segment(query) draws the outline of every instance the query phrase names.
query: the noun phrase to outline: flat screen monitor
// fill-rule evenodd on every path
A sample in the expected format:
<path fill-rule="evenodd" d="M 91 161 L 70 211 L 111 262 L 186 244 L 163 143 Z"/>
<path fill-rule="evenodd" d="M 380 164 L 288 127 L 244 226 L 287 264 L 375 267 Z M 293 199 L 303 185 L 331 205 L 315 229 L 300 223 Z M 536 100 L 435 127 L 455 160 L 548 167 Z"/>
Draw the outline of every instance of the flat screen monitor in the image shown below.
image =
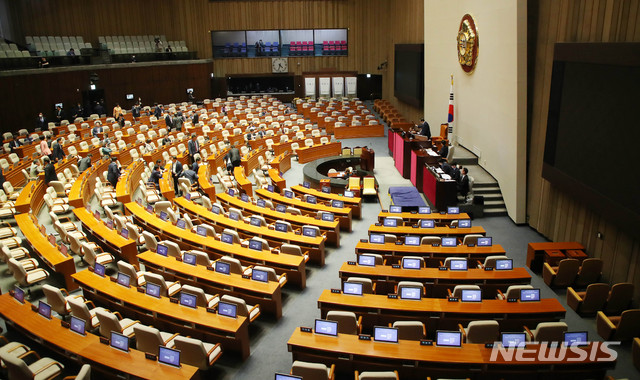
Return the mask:
<path fill-rule="evenodd" d="M 158 349 L 158 362 L 164 364 L 169 365 L 173 367 L 180 367 L 180 351 L 176 349 L 170 348 L 160 345 Z"/>
<path fill-rule="evenodd" d="M 344 202 L 339 200 L 332 200 L 331 205 L 334 208 L 343 208 L 344 206 Z"/>
<path fill-rule="evenodd" d="M 235 193 L 235 190 L 233 189 L 229 189 L 228 192 L 229 195 L 233 197 Z"/>
<path fill-rule="evenodd" d="M 327 194 L 331 193 L 331 190 L 329 186 L 322 186 L 321 190 L 322 192 Z"/>
<path fill-rule="evenodd" d="M 383 223 L 384 226 L 387 227 L 397 227 L 397 219 L 393 218 L 384 218 Z"/>
<path fill-rule="evenodd" d="M 276 373 L 275 376 L 275 380 L 303 380 L 303 377 L 299 376 L 291 375 L 290 374 Z"/>
<path fill-rule="evenodd" d="M 176 225 L 178 228 L 185 229 L 186 227 L 186 221 L 183 219 L 179 219 L 176 224 Z"/>
<path fill-rule="evenodd" d="M 349 295 L 362 295 L 363 293 L 363 285 L 362 283 L 350 282 L 344 282 L 343 287 L 343 293 Z"/>
<path fill-rule="evenodd" d="M 370 266 L 374 267 L 376 265 L 375 262 L 376 258 L 377 257 L 369 255 L 363 254 L 358 256 L 358 265 L 366 266 Z"/>
<path fill-rule="evenodd" d="M 252 272 L 251 278 L 256 281 L 265 282 L 265 283 L 269 281 L 268 278 L 268 272 L 263 270 L 253 269 Z"/>
<path fill-rule="evenodd" d="M 86 327 L 85 329 L 86 321 L 83 319 L 79 318 L 75 316 L 71 316 L 69 323 L 70 323 L 70 330 L 78 334 L 82 335 L 86 335 Z"/>
<path fill-rule="evenodd" d="M 485 247 L 492 246 L 492 237 L 479 237 L 477 241 L 477 246 L 481 247 L 481 246 Z"/>
<path fill-rule="evenodd" d="M 354 198 L 355 195 L 353 191 L 347 190 L 344 191 L 344 196 L 348 198 Z"/>
<path fill-rule="evenodd" d="M 212 205 L 211 211 L 216 214 L 220 214 L 220 207 L 216 205 Z"/>
<path fill-rule="evenodd" d="M 222 232 L 224 233 L 221 234 L 221 241 L 228 244 L 233 244 L 233 237 L 231 234 Z"/>
<path fill-rule="evenodd" d="M 125 287 L 129 287 L 130 285 L 130 276 L 121 272 L 118 272 L 116 280 L 117 283 Z"/>
<path fill-rule="evenodd" d="M 315 319 L 314 332 L 320 334 L 332 336 L 337 336 L 338 332 L 338 321 L 332 321 L 320 319 Z"/>
<path fill-rule="evenodd" d="M 426 207 L 422 206 L 423 207 L 419 207 L 418 213 L 421 214 L 430 214 L 431 212 L 431 211 L 430 207 Z"/>
<path fill-rule="evenodd" d="M 520 301 L 523 302 L 533 302 L 540 301 L 540 289 L 535 288 L 537 289 L 521 289 L 520 292 Z"/>
<path fill-rule="evenodd" d="M 404 286 L 400 289 L 400 293 L 399 295 L 400 299 L 413 300 L 420 300 L 421 298 L 422 293 L 422 289 L 418 287 L 412 287 Z"/>
<path fill-rule="evenodd" d="M 321 214 L 322 216 L 322 220 L 325 221 L 333 222 L 334 220 L 334 215 L 333 213 L 325 212 Z"/>
<path fill-rule="evenodd" d="M 193 294 L 182 291 L 180 293 L 179 301 L 180 305 L 186 306 L 192 308 L 196 308 L 197 306 L 197 296 Z"/>
<path fill-rule="evenodd" d="M 370 243 L 379 244 L 383 244 L 385 243 L 385 239 L 384 235 L 380 234 L 371 234 L 369 238 Z"/>
<path fill-rule="evenodd" d="M 420 246 L 420 237 L 418 236 L 405 236 L 405 245 L 412 246 Z"/>
<path fill-rule="evenodd" d="M 278 222 L 276 222 L 275 225 L 275 230 L 281 232 L 288 232 L 288 225 L 284 223 Z"/>
<path fill-rule="evenodd" d="M 56 109 L 58 107 L 63 108 L 63 103 L 56 103 L 55 105 Z"/>
<path fill-rule="evenodd" d="M 244 202 L 248 202 L 249 200 L 249 198 L 247 194 L 243 193 L 242 195 L 241 193 L 240 199 Z"/>
<path fill-rule="evenodd" d="M 398 343 L 398 328 L 374 326 L 374 341 L 379 342 L 394 343 Z"/>
<path fill-rule="evenodd" d="M 17 286 L 15 286 L 13 295 L 14 299 L 15 299 L 21 303 L 24 303 L 24 297 L 25 295 L 24 290 Z"/>
<path fill-rule="evenodd" d="M 420 259 L 416 258 L 410 258 L 404 257 L 402 260 L 402 268 L 405 269 L 420 269 L 422 265 L 422 261 Z"/>
<path fill-rule="evenodd" d="M 457 245 L 457 241 L 455 237 L 442 237 L 441 242 L 442 240 L 442 246 L 445 247 L 456 247 Z"/>
<path fill-rule="evenodd" d="M 501 334 L 501 340 L 502 346 L 508 348 L 522 346 L 526 345 L 526 334 L 523 332 L 505 332 Z"/>
<path fill-rule="evenodd" d="M 459 214 L 459 207 L 448 207 L 447 209 L 447 213 L 450 214 Z"/>
<path fill-rule="evenodd" d="M 230 264 L 224 262 L 219 261 L 215 262 L 215 271 L 219 273 L 226 274 L 230 274 Z"/>
<path fill-rule="evenodd" d="M 111 347 L 127 352 L 129 351 L 129 341 L 128 337 L 120 333 L 112 331 L 111 333 L 111 337 L 110 342 Z"/>
<path fill-rule="evenodd" d="M 513 260 L 511 259 L 499 259 L 495 261 L 495 270 L 512 270 L 513 268 Z"/>
<path fill-rule="evenodd" d="M 168 248 L 167 246 L 162 244 L 158 244 L 157 247 L 157 252 L 158 254 L 166 257 L 168 254 Z"/>
<path fill-rule="evenodd" d="M 270 192 L 274 192 L 274 186 L 272 185 L 268 185 L 267 188 L 268 191 Z"/>
<path fill-rule="evenodd" d="M 308 181 L 304 181 L 303 183 L 303 187 L 306 188 L 310 188 L 310 183 Z"/>
<path fill-rule="evenodd" d="M 294 193 L 290 190 L 284 190 L 284 196 L 287 198 L 292 198 L 294 197 Z"/>
<path fill-rule="evenodd" d="M 401 213 L 402 211 L 402 206 L 392 205 L 389 210 L 390 213 Z"/>
<path fill-rule="evenodd" d="M 134 99 L 134 95 L 132 94 L 126 94 L 126 99 L 128 100 L 132 100 Z"/>
<path fill-rule="evenodd" d="M 583 346 L 588 345 L 588 331 L 580 331 L 578 332 L 564 332 L 564 337 L 563 341 L 566 346 Z"/>
<path fill-rule="evenodd" d="M 482 300 L 482 291 L 478 289 L 463 289 L 461 292 L 461 299 L 460 297 L 461 302 L 481 302 Z"/>
<path fill-rule="evenodd" d="M 240 219 L 240 215 L 236 212 L 231 211 L 230 213 L 229 211 L 229 217 L 231 220 L 238 221 Z"/>
<path fill-rule="evenodd" d="M 165 211 L 161 211 L 159 216 L 161 220 L 166 221 L 167 221 L 168 217 L 168 215 Z"/>
<path fill-rule="evenodd" d="M 218 304 L 218 314 L 224 316 L 234 318 L 238 317 L 237 316 L 237 308 L 235 304 L 221 301 Z"/>
<path fill-rule="evenodd" d="M 158 298 L 160 298 L 160 293 L 161 289 L 160 285 L 149 282 L 147 282 L 146 285 L 146 294 Z"/>
<path fill-rule="evenodd" d="M 39 301 L 38 308 L 38 314 L 48 319 L 51 319 L 51 307 L 48 303 L 41 301 Z"/>
<path fill-rule="evenodd" d="M 314 228 L 308 227 L 303 227 L 302 230 L 303 235 L 308 237 L 312 237 L 315 238 L 316 236 L 316 232 L 317 232 Z"/>
<path fill-rule="evenodd" d="M 94 268 L 94 273 L 99 275 L 100 276 L 104 277 L 106 269 L 104 265 L 97 263 L 95 263 Z"/>
<path fill-rule="evenodd" d="M 262 220 L 254 216 L 253 215 L 250 219 L 250 224 L 254 226 L 259 227 L 262 225 Z"/>
<path fill-rule="evenodd" d="M 183 254 L 183 262 L 190 265 L 196 265 L 196 255 L 186 252 Z"/>
<path fill-rule="evenodd" d="M 261 241 L 255 240 L 250 240 L 249 243 L 249 249 L 255 250 L 258 251 L 262 251 L 263 247 L 263 245 Z"/>
<path fill-rule="evenodd" d="M 317 198 L 314 196 L 310 195 L 306 197 L 306 202 L 310 204 L 317 204 Z"/>
<path fill-rule="evenodd" d="M 420 221 L 420 227 L 423 228 L 435 228 L 435 221 L 431 219 L 423 219 L 421 220 Z"/>
<path fill-rule="evenodd" d="M 122 228 L 120 233 L 123 238 L 128 239 L 129 233 L 128 229 L 126 228 Z"/>
<path fill-rule="evenodd" d="M 465 259 L 452 259 L 454 260 L 450 260 L 450 269 L 453 270 L 465 271 L 468 269 L 467 266 L 467 260 Z"/>
<path fill-rule="evenodd" d="M 112 229 L 114 228 L 114 224 L 112 219 L 111 221 L 110 219 L 106 221 L 106 224 L 107 228 Z M 165 218 L 164 220 L 166 220 Z"/>
<path fill-rule="evenodd" d="M 286 212 L 286 206 L 284 205 L 278 204 L 275 209 L 279 212 L 284 213 Z"/>
<path fill-rule="evenodd" d="M 461 228 L 470 228 L 471 226 L 471 220 L 469 219 L 460 219 L 462 220 L 458 220 L 458 227 Z"/>
<path fill-rule="evenodd" d="M 149 205 L 147 205 L 146 208 L 147 212 L 152 213 L 153 211 L 153 206 Z M 98 215 L 97 219 L 99 219 L 99 213 L 96 215 Z"/>
<path fill-rule="evenodd" d="M 462 341 L 461 332 L 457 331 L 456 332 L 452 331 L 436 331 L 436 346 L 457 347 L 461 347 Z"/>
<path fill-rule="evenodd" d="M 266 207 L 266 203 L 265 200 L 261 199 L 258 199 L 256 202 L 257 206 L 262 207 L 262 208 Z"/>
<path fill-rule="evenodd" d="M 207 235 L 207 229 L 203 226 L 198 225 L 197 227 L 196 225 L 196 234 L 201 236 L 206 237 Z"/>

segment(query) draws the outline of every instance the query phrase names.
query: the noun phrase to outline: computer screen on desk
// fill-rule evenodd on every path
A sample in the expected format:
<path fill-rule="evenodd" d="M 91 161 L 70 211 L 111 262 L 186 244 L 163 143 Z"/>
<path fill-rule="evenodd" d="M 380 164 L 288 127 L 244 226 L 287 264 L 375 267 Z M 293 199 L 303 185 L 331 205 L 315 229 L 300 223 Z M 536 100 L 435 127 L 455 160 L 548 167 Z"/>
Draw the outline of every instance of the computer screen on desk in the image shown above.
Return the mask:
<path fill-rule="evenodd" d="M 85 326 L 86 323 L 84 319 L 79 318 L 75 316 L 71 316 L 70 321 L 70 330 L 74 332 L 83 336 L 86 335 L 86 331 Z"/>
<path fill-rule="evenodd" d="M 156 298 L 160 298 L 160 293 L 161 289 L 160 285 L 149 282 L 147 282 L 145 286 L 146 288 L 146 294 L 147 294 Z"/>
<path fill-rule="evenodd" d="M 274 192 L 274 186 L 272 185 L 268 185 L 267 188 L 268 191 L 270 192 Z"/>
<path fill-rule="evenodd" d="M 455 347 L 461 347 L 462 340 L 461 337 L 461 332 L 447 331 L 436 331 L 436 346 Z"/>
<path fill-rule="evenodd" d="M 383 244 L 385 243 L 385 239 L 384 235 L 380 234 L 371 234 L 369 239 L 370 243 L 379 244 Z"/>
<path fill-rule="evenodd" d="M 284 223 L 280 222 L 276 222 L 275 225 L 275 230 L 281 232 L 287 232 L 288 230 L 288 225 Z"/>
<path fill-rule="evenodd" d="M 331 207 L 336 208 L 343 208 L 344 206 L 344 202 L 339 200 L 332 200 L 331 205 Z"/>
<path fill-rule="evenodd" d="M 179 301 L 180 305 L 186 306 L 192 308 L 196 308 L 197 306 L 197 299 L 196 295 L 182 291 L 181 290 Z"/>
<path fill-rule="evenodd" d="M 399 295 L 401 299 L 412 300 L 420 300 L 422 295 L 422 289 L 418 287 L 415 287 L 403 286 L 400 291 Z"/>
<path fill-rule="evenodd" d="M 564 332 L 564 339 L 563 339 L 565 346 L 584 346 L 589 344 L 588 337 L 588 331 L 580 331 L 578 332 Z"/>
<path fill-rule="evenodd" d="M 442 237 L 442 246 L 445 247 L 456 247 L 457 245 L 457 241 L 455 237 Z"/>
<path fill-rule="evenodd" d="M 178 228 L 185 229 L 186 227 L 186 221 L 183 219 L 179 219 L 176 224 L 176 225 Z"/>
<path fill-rule="evenodd" d="M 447 209 L 447 213 L 450 214 L 459 214 L 459 207 L 448 207 Z"/>
<path fill-rule="evenodd" d="M 453 270 L 466 271 L 467 269 L 467 260 L 465 259 L 453 259 L 455 260 L 450 260 L 450 269 Z"/>
<path fill-rule="evenodd" d="M 254 216 L 253 215 L 250 219 L 250 224 L 254 226 L 259 227 L 262 225 L 262 220 Z"/>
<path fill-rule="evenodd" d="M 462 219 L 458 221 L 458 227 L 461 228 L 470 228 L 471 226 L 471 220 L 469 219 Z"/>
<path fill-rule="evenodd" d="M 183 262 L 190 265 L 196 265 L 196 255 L 193 254 L 188 252 L 185 252 L 183 255 Z"/>
<path fill-rule="evenodd" d="M 523 332 L 505 332 L 501 334 L 501 340 L 502 346 L 508 348 L 513 347 L 524 346 L 526 343 L 526 334 Z"/>
<path fill-rule="evenodd" d="M 257 206 L 264 208 L 266 205 L 266 204 L 265 200 L 261 199 L 258 199 L 256 202 Z"/>
<path fill-rule="evenodd" d="M 431 219 L 424 219 L 420 220 L 420 227 L 423 228 L 434 228 L 435 226 L 435 221 Z"/>
<path fill-rule="evenodd" d="M 51 319 L 51 307 L 48 303 L 41 301 L 39 301 L 38 306 L 38 314 L 48 319 Z"/>
<path fill-rule="evenodd" d="M 384 218 L 383 223 L 384 226 L 387 227 L 397 227 L 397 219 L 393 218 Z"/>
<path fill-rule="evenodd" d="M 224 316 L 234 318 L 238 317 L 237 316 L 237 308 L 235 304 L 230 303 L 222 301 L 218 303 L 218 314 Z"/>
<path fill-rule="evenodd" d="M 461 296 L 460 300 L 463 302 L 481 302 L 482 300 L 482 291 L 478 289 L 463 289 L 461 292 Z"/>
<path fill-rule="evenodd" d="M 363 254 L 358 256 L 358 264 L 364 266 L 372 266 L 372 267 L 376 265 L 375 262 L 376 258 L 374 256 Z"/>
<path fill-rule="evenodd" d="M 263 245 L 261 241 L 255 240 L 250 240 L 249 243 L 249 249 L 255 250 L 258 251 L 262 251 L 263 247 Z"/>
<path fill-rule="evenodd" d="M 241 194 L 240 199 L 244 202 L 248 202 L 249 200 L 249 198 L 247 194 L 246 193 L 242 193 L 244 194 Z"/>
<path fill-rule="evenodd" d="M 412 246 L 420 246 L 421 241 L 419 236 L 405 236 L 405 245 Z"/>
<path fill-rule="evenodd" d="M 156 249 L 158 254 L 166 257 L 168 254 L 168 247 L 162 244 L 158 244 Z"/>
<path fill-rule="evenodd" d="M 252 273 L 252 280 L 263 282 L 268 282 L 268 273 L 269 272 L 253 268 Z"/>
<path fill-rule="evenodd" d="M 327 194 L 331 193 L 331 188 L 328 186 L 322 186 L 321 190 L 322 192 Z"/>
<path fill-rule="evenodd" d="M 160 345 L 158 353 L 158 362 L 164 364 L 169 365 L 175 367 L 180 367 L 180 351 L 175 349 L 170 348 Z"/>
<path fill-rule="evenodd" d="M 229 244 L 233 244 L 233 237 L 231 234 L 223 232 L 222 234 L 221 232 L 221 242 Z"/>
<path fill-rule="evenodd" d="M 323 212 L 322 215 L 322 220 L 325 221 L 333 222 L 334 221 L 334 217 L 333 213 L 325 212 Z"/>
<path fill-rule="evenodd" d="M 110 338 L 110 343 L 111 347 L 127 352 L 129 351 L 129 341 L 128 337 L 120 333 L 111 331 L 111 335 Z"/>
<path fill-rule="evenodd" d="M 216 205 L 212 205 L 211 211 L 216 214 L 220 214 L 220 207 Z"/>
<path fill-rule="evenodd" d="M 513 268 L 513 260 L 511 259 L 499 259 L 495 261 L 495 270 L 512 270 Z"/>
<path fill-rule="evenodd" d="M 309 195 L 309 196 L 306 197 L 306 201 L 310 204 L 317 204 L 317 198 L 314 196 Z"/>
<path fill-rule="evenodd" d="M 492 238 L 490 237 L 479 237 L 477 241 L 477 246 L 480 247 L 485 247 L 492 246 Z"/>
<path fill-rule="evenodd" d="M 310 183 L 308 181 L 304 181 L 303 183 L 303 187 L 306 188 L 310 188 Z"/>
<path fill-rule="evenodd" d="M 303 235 L 309 237 L 315 238 L 316 236 L 316 232 L 317 232 L 314 228 L 308 227 L 303 227 L 302 230 Z"/>
<path fill-rule="evenodd" d="M 287 198 L 293 198 L 294 194 L 292 191 L 288 190 L 284 190 L 284 196 Z"/>
<path fill-rule="evenodd" d="M 121 272 L 118 272 L 116 280 L 117 283 L 123 286 L 128 288 L 130 285 L 130 276 Z"/>
<path fill-rule="evenodd" d="M 223 262 L 219 261 L 216 261 L 215 264 L 215 271 L 219 273 L 226 274 L 230 274 L 230 264 L 228 263 Z"/>
<path fill-rule="evenodd" d="M 393 205 L 391 207 L 390 205 L 389 212 L 392 213 L 400 213 L 402 212 L 402 208 L 401 206 Z"/>
<path fill-rule="evenodd" d="M 387 327 L 375 326 L 374 329 L 374 341 L 379 342 L 398 343 L 398 328 Z"/>
<path fill-rule="evenodd" d="M 21 303 L 24 303 L 24 294 L 25 296 L 24 290 L 17 286 L 15 286 L 14 289 L 13 295 L 14 299 L 15 299 Z"/>
<path fill-rule="evenodd" d="M 419 207 L 418 213 L 421 214 L 430 214 L 431 212 L 431 211 L 430 207 L 426 207 L 422 206 L 424 207 Z"/>
<path fill-rule="evenodd" d="M 402 260 L 402 268 L 405 269 L 420 269 L 422 264 L 421 260 L 417 258 L 412 258 L 404 257 Z"/>
<path fill-rule="evenodd" d="M 348 198 L 354 198 L 355 195 L 353 191 L 347 190 L 344 191 L 344 196 Z"/>
<path fill-rule="evenodd" d="M 161 211 L 159 216 L 161 220 L 166 221 L 167 221 L 168 217 L 168 215 L 165 211 Z"/>
<path fill-rule="evenodd" d="M 303 380 L 303 377 L 299 376 L 292 375 L 288 374 L 280 373 L 276 373 L 275 376 L 275 380 Z"/>
<path fill-rule="evenodd" d="M 234 211 L 230 212 L 229 213 L 229 217 L 231 220 L 238 221 L 240 219 L 240 215 L 236 212 L 232 212 Z"/>
<path fill-rule="evenodd" d="M 128 239 L 129 233 L 128 229 L 126 228 L 122 228 L 120 233 L 123 238 Z"/>
<path fill-rule="evenodd" d="M 344 282 L 343 287 L 343 292 L 344 294 L 353 295 L 362 295 L 363 293 L 363 285 L 362 283 L 350 282 Z"/>
<path fill-rule="evenodd" d="M 315 320 L 314 332 L 318 334 L 328 335 L 333 336 L 337 336 L 338 332 L 338 321 L 333 321 L 318 319 Z"/>
<path fill-rule="evenodd" d="M 540 289 L 521 289 L 520 292 L 520 301 L 523 302 L 531 302 L 540 301 Z"/>
<path fill-rule="evenodd" d="M 279 212 L 284 213 L 286 212 L 286 206 L 281 204 L 277 204 L 279 205 L 276 205 L 275 210 Z"/>
<path fill-rule="evenodd" d="M 94 268 L 94 273 L 104 278 L 106 269 L 104 265 L 97 263 L 95 263 Z"/>

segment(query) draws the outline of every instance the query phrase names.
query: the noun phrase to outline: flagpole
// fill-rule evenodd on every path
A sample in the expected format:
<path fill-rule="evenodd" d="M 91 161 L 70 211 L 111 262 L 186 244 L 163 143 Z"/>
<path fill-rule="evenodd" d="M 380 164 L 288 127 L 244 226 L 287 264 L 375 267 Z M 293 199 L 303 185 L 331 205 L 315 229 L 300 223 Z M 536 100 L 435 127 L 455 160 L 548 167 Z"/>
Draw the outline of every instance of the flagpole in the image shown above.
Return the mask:
<path fill-rule="evenodd" d="M 454 133 L 454 127 L 453 123 L 454 119 L 454 104 L 453 77 L 453 73 L 450 77 L 451 80 L 450 95 L 448 111 L 448 122 L 449 128 L 448 126 L 449 141 L 452 145 L 457 141 L 456 136 Z"/>

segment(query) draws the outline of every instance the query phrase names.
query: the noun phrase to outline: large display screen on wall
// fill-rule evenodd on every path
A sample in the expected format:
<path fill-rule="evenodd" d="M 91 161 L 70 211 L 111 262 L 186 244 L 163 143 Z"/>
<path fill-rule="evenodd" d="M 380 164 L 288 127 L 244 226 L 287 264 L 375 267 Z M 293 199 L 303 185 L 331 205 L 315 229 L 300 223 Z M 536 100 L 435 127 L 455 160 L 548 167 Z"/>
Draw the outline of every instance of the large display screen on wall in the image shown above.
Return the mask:
<path fill-rule="evenodd" d="M 400 100 L 416 107 L 422 108 L 424 95 L 424 44 L 396 44 L 394 54 L 394 96 Z"/>
<path fill-rule="evenodd" d="M 633 229 L 636 233 L 640 227 L 640 198 L 637 194 L 640 184 L 640 180 L 636 170 L 639 155 L 640 128 L 638 122 L 638 90 L 640 86 L 640 44 L 614 43 L 598 44 L 556 44 L 552 75 L 542 176 L 575 199 L 584 203 L 598 214 L 618 224 L 624 229 Z"/>

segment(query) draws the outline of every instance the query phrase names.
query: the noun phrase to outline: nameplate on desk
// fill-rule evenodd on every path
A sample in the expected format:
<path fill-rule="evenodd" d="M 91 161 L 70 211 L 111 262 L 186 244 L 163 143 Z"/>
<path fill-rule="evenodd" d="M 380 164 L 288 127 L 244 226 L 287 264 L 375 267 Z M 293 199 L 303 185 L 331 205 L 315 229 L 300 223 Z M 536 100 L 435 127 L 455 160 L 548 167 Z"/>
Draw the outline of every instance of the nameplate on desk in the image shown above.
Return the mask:
<path fill-rule="evenodd" d="M 251 277 L 247 274 L 242 274 L 242 278 L 244 279 L 248 279 Z"/>
<path fill-rule="evenodd" d="M 459 302 L 459 298 L 455 297 L 449 297 L 448 300 L 450 302 Z"/>
<path fill-rule="evenodd" d="M 434 243 L 433 242 L 432 247 L 438 247 L 441 245 L 438 243 Z"/>
<path fill-rule="evenodd" d="M 512 303 L 518 302 L 518 298 L 507 298 L 507 302 L 514 302 Z"/>
<path fill-rule="evenodd" d="M 313 331 L 311 327 L 300 326 L 300 331 L 303 332 L 308 333 L 312 333 Z"/>
<path fill-rule="evenodd" d="M 33 304 L 31 306 L 31 310 L 35 312 L 38 312 L 38 306 Z"/>
<path fill-rule="evenodd" d="M 389 294 L 387 295 L 388 299 L 398 299 L 398 295 L 396 294 Z"/>
<path fill-rule="evenodd" d="M 109 339 L 104 337 L 99 337 L 99 342 L 102 344 L 109 345 Z"/>
<path fill-rule="evenodd" d="M 439 267 L 439 270 L 442 271 L 446 271 L 449 269 L 445 266 L 443 267 Z"/>
<path fill-rule="evenodd" d="M 382 213 L 386 213 L 389 211 L 385 209 L 382 209 L 381 211 Z"/>
<path fill-rule="evenodd" d="M 417 214 L 417 211 L 413 210 L 414 211 L 410 211 L 411 214 Z"/>
<path fill-rule="evenodd" d="M 215 267 L 214 267 L 210 265 L 205 267 L 207 268 L 206 269 L 211 271 L 215 271 Z"/>
<path fill-rule="evenodd" d="M 492 267 L 484 267 L 484 270 L 487 271 L 492 271 L 495 269 Z"/>
<path fill-rule="evenodd" d="M 416 224 L 411 226 L 413 227 L 411 228 L 418 228 L 420 227 Z"/>
<path fill-rule="evenodd" d="M 157 356 L 151 353 L 145 353 L 145 357 L 146 359 L 155 361 L 157 360 Z"/>
<path fill-rule="evenodd" d="M 210 313 L 214 313 L 214 314 L 216 313 L 216 309 L 214 308 L 207 307 L 206 310 L 206 311 Z"/>
<path fill-rule="evenodd" d="M 297 235 L 300 235 L 301 233 L 302 232 L 297 230 L 293 232 Z"/>
<path fill-rule="evenodd" d="M 485 343 L 485 348 L 492 348 L 494 347 L 494 343 Z"/>
<path fill-rule="evenodd" d="M 404 243 L 401 241 L 397 241 L 396 240 L 395 245 L 401 245 Z"/>
<path fill-rule="evenodd" d="M 89 266 L 88 269 L 90 272 L 94 272 L 94 270 L 93 266 Z"/>
<path fill-rule="evenodd" d="M 65 321 L 61 321 L 61 326 L 64 328 L 68 328 L 66 329 L 70 328 L 70 323 Z"/>
<path fill-rule="evenodd" d="M 431 340 L 420 340 L 420 345 L 425 346 L 433 346 L 433 341 Z"/>
<path fill-rule="evenodd" d="M 471 243 L 467 244 L 467 247 L 475 247 L 475 244 L 474 243 Z"/>
<path fill-rule="evenodd" d="M 109 277 L 110 281 L 113 282 L 117 282 L 117 279 L 113 277 Z"/>
<path fill-rule="evenodd" d="M 136 290 L 140 293 L 145 293 L 145 288 L 141 287 L 136 287 Z"/>
<path fill-rule="evenodd" d="M 176 261 L 182 262 L 183 261 L 182 257 L 175 257 Z"/>
<path fill-rule="evenodd" d="M 392 267 L 394 269 L 399 269 L 402 267 L 398 264 L 393 264 Z"/>
<path fill-rule="evenodd" d="M 332 288 L 331 291 L 331 293 L 340 294 L 341 294 L 341 290 L 339 289 Z"/>
<path fill-rule="evenodd" d="M 371 341 L 371 335 L 363 334 L 359 334 L 358 337 L 359 340 L 370 341 Z"/>
<path fill-rule="evenodd" d="M 356 265 L 356 262 L 354 261 L 347 261 L 347 264 L 350 265 Z"/>
<path fill-rule="evenodd" d="M 441 216 L 442 215 L 445 215 L 446 213 L 446 211 L 440 211 Z"/>
<path fill-rule="evenodd" d="M 449 225 L 449 228 L 454 229 L 458 227 L 455 225 Z"/>
<path fill-rule="evenodd" d="M 366 239 L 360 239 L 360 242 L 362 243 L 366 243 L 369 241 Z"/>
<path fill-rule="evenodd" d="M 176 298 L 169 298 L 170 302 L 173 303 L 178 304 L 179 302 L 180 301 Z"/>
<path fill-rule="evenodd" d="M 382 226 L 382 223 L 375 223 L 375 226 Z"/>

